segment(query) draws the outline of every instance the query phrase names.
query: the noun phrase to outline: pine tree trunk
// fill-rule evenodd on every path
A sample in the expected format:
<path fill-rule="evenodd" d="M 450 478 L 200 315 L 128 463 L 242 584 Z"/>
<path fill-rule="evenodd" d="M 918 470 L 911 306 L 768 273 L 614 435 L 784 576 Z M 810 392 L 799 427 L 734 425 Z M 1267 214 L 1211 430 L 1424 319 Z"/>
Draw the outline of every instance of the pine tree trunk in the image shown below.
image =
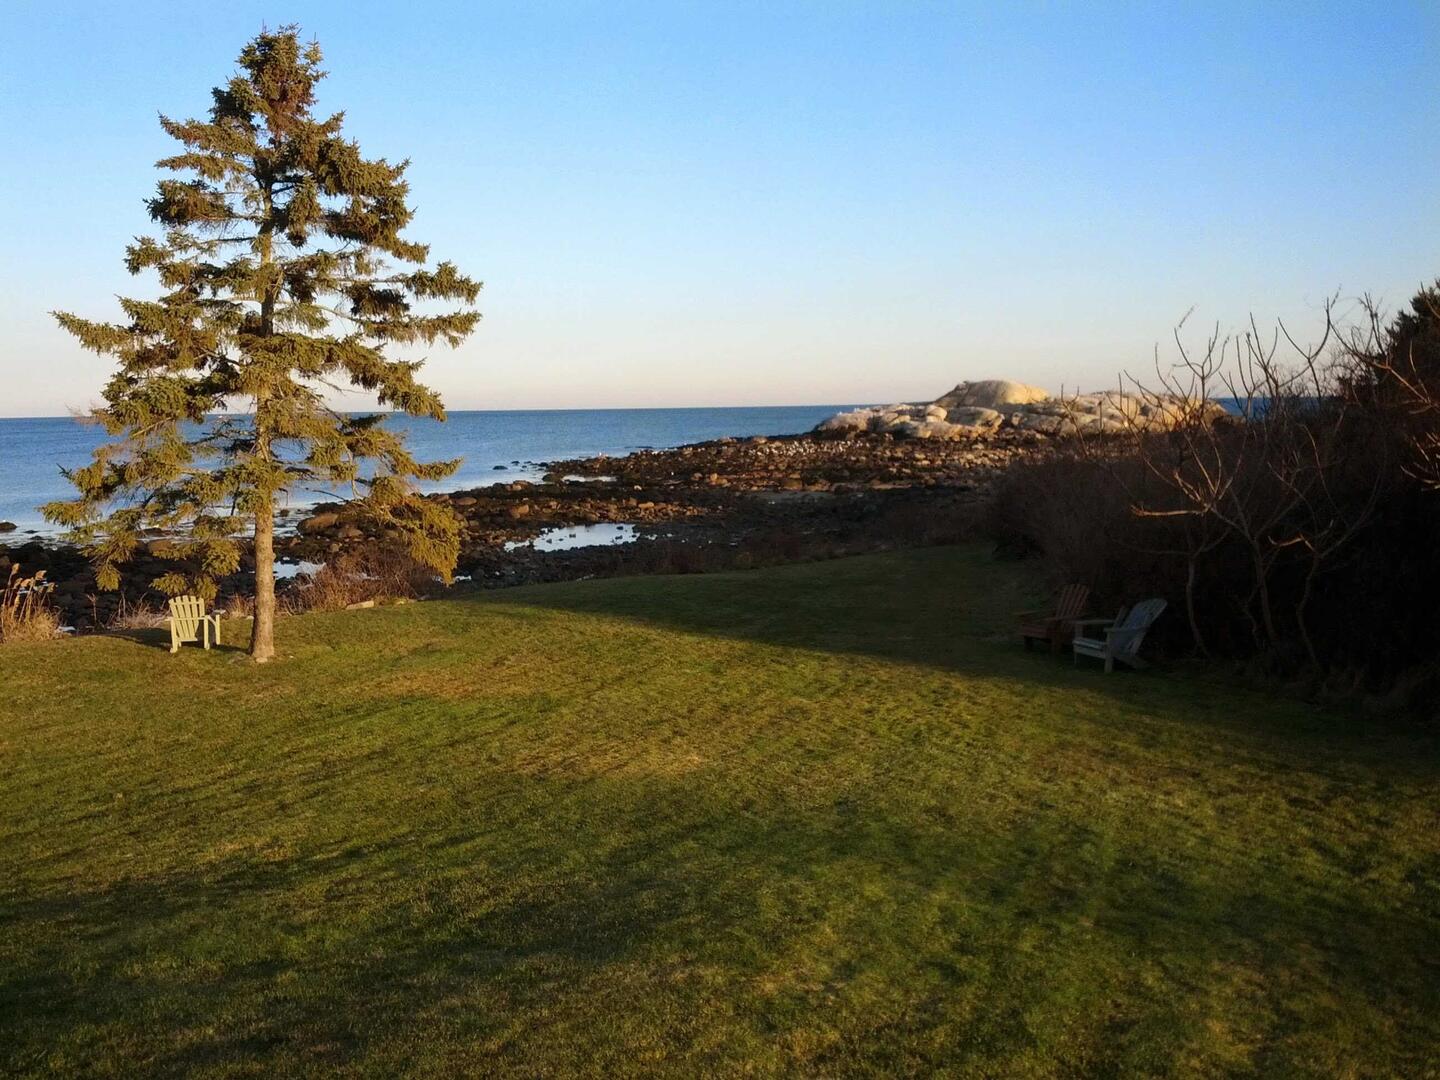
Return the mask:
<path fill-rule="evenodd" d="M 273 494 L 267 486 L 256 493 L 254 536 L 255 585 L 254 615 L 249 656 L 256 663 L 268 662 L 274 655 L 273 635 L 275 612 L 274 551 L 273 547 L 274 513 Z M 266 404 L 270 394 L 267 386 L 256 392 L 254 414 L 256 457 L 267 461 L 270 456 L 270 429 Z M 261 332 L 266 336 L 273 334 L 276 285 L 272 280 L 266 284 L 261 307 Z M 259 244 L 261 263 L 268 269 L 272 261 L 271 224 L 269 220 L 260 230 Z M 274 206 L 269 184 L 264 189 L 267 218 L 274 216 Z"/>
<path fill-rule="evenodd" d="M 254 614 L 249 655 L 254 662 L 263 663 L 274 657 L 273 631 L 275 616 L 275 589 L 273 535 L 273 500 L 267 494 L 256 508 L 254 533 L 255 589 Z"/>

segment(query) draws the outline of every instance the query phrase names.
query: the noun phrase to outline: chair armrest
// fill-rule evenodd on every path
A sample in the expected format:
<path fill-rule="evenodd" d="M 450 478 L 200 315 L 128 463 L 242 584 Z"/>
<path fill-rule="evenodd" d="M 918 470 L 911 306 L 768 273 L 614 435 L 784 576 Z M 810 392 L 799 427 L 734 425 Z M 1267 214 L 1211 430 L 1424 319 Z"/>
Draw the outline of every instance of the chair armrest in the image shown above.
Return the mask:
<path fill-rule="evenodd" d="M 1070 620 L 1074 626 L 1078 627 L 1085 626 L 1102 626 L 1107 628 L 1112 627 L 1116 620 L 1113 618 L 1087 618 Z"/>

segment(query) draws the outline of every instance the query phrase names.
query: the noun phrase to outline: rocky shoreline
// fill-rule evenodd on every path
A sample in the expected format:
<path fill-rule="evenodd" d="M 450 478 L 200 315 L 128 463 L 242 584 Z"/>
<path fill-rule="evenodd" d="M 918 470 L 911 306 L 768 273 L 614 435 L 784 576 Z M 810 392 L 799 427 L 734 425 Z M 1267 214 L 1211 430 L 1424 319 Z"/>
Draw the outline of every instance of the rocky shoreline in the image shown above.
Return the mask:
<path fill-rule="evenodd" d="M 833 416 L 808 434 L 721 439 L 668 449 L 547 462 L 540 480 L 511 480 L 427 497 L 450 507 L 464 522 L 456 580 L 471 588 L 633 573 L 722 570 L 959 539 L 973 532 L 995 479 L 1015 460 L 1042 452 L 1058 438 L 1078 434 L 1118 435 L 1173 426 L 1183 416 L 1219 417 L 1224 412 L 1212 402 L 1111 392 L 1054 399 L 1041 389 L 1003 380 L 962 383 L 933 402 L 862 409 Z M 119 593 L 100 593 L 83 554 L 73 547 L 36 540 L 0 547 L 0 575 L 16 562 L 28 573 L 46 569 L 64 618 L 79 629 L 110 625 L 128 608 L 162 604 L 148 584 L 169 569 L 164 538 L 155 538 L 127 565 Z M 289 569 L 280 587 L 293 594 L 306 588 L 316 566 L 357 566 L 376 553 L 388 553 L 391 569 L 403 562 L 396 535 L 376 528 L 357 506 L 331 502 L 283 519 L 276 554 Z M 247 596 L 253 564 L 242 562 L 242 572 L 220 582 L 220 598 Z M 436 593 L 446 587 L 402 570 L 398 576 Z M 608 528 L 603 540 L 621 543 L 587 543 Z"/>
<path fill-rule="evenodd" d="M 459 587 L 483 588 L 632 573 L 709 571 L 848 554 L 959 538 L 968 532 L 994 480 L 1012 460 L 1039 450 L 1047 440 L 1032 432 L 1014 431 L 940 442 L 873 435 L 824 433 L 718 440 L 670 449 L 549 462 L 540 481 L 516 480 L 428 496 L 451 507 L 464 521 L 462 549 L 456 572 Z M 163 603 L 148 584 L 169 568 L 163 539 L 152 540 L 126 567 L 119 593 L 100 593 L 84 555 L 71 545 L 38 539 L 0 546 L 0 574 L 17 562 L 29 573 L 46 569 L 65 621 L 83 630 L 109 625 L 126 610 Z M 311 508 L 277 539 L 277 556 L 289 564 L 321 565 L 385 545 L 395 538 L 373 529 L 355 507 L 331 503 Z M 596 526 L 624 527 L 628 543 L 584 545 L 585 534 L 567 535 Z M 221 600 L 250 590 L 248 560 L 241 573 L 221 582 Z M 304 575 L 281 581 L 281 590 L 304 588 Z"/>
<path fill-rule="evenodd" d="M 457 573 L 481 585 L 494 586 L 601 574 L 750 566 L 783 553 L 828 554 L 890 546 L 896 541 L 883 523 L 904 508 L 938 522 L 983 500 L 996 476 L 1017 456 L 1034 452 L 1043 440 L 1027 433 L 940 444 L 898 440 L 887 436 L 844 438 L 815 434 L 726 439 L 663 450 L 643 450 L 618 459 L 604 456 L 549 462 L 541 482 L 514 481 L 433 496 L 464 519 L 464 531 Z M 386 539 L 368 533 L 362 519 L 333 504 L 300 522 L 294 536 L 281 542 L 282 554 L 314 563 L 343 555 L 349 547 Z M 634 541 L 610 546 L 564 546 L 567 531 L 602 525 L 633 526 Z M 536 539 L 558 539 L 559 550 L 536 544 Z"/>

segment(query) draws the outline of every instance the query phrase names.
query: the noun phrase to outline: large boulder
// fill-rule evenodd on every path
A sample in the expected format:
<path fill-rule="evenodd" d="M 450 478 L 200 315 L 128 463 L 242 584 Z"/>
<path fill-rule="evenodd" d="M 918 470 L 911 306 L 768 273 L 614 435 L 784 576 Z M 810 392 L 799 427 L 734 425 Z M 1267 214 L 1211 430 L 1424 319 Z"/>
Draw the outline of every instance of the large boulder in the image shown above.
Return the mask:
<path fill-rule="evenodd" d="M 866 431 L 874 414 L 874 410 L 866 409 L 859 409 L 848 412 L 837 414 L 820 423 L 815 430 L 819 432 L 842 433 L 857 433 Z"/>
<path fill-rule="evenodd" d="M 1021 406 L 1048 400 L 1050 396 L 1048 392 L 1038 387 L 1008 380 L 982 380 L 970 382 L 962 382 L 949 392 L 936 400 L 934 404 L 949 409 L 961 407 L 977 407 L 1005 411 L 1015 406 Z"/>
<path fill-rule="evenodd" d="M 321 512 L 306 518 L 298 523 L 297 530 L 303 535 L 311 536 L 322 533 L 335 527 L 340 520 L 338 514 L 331 512 Z"/>
<path fill-rule="evenodd" d="M 895 411 L 891 410 L 873 410 L 868 418 L 867 430 L 877 434 L 891 431 L 899 425 L 912 419 L 908 414 Z"/>
<path fill-rule="evenodd" d="M 150 539 L 141 542 L 140 548 L 146 555 L 157 558 L 166 559 L 177 557 L 180 553 L 181 549 L 172 538 L 158 537 Z"/>
<path fill-rule="evenodd" d="M 963 430 L 943 420 L 919 419 L 910 419 L 898 422 L 889 432 L 897 437 L 925 439 L 952 439 L 964 434 Z"/>
<path fill-rule="evenodd" d="M 1011 417 L 1012 425 L 1021 430 L 1041 433 L 1047 435 L 1060 435 L 1067 425 L 1066 419 L 1063 415 L 1044 413 L 1036 411 L 1027 411 L 1022 414 L 1017 414 Z"/>
<path fill-rule="evenodd" d="M 1000 426 L 1005 416 L 996 409 L 976 406 L 962 406 L 947 409 L 946 419 L 952 424 L 983 430 L 990 430 Z"/>

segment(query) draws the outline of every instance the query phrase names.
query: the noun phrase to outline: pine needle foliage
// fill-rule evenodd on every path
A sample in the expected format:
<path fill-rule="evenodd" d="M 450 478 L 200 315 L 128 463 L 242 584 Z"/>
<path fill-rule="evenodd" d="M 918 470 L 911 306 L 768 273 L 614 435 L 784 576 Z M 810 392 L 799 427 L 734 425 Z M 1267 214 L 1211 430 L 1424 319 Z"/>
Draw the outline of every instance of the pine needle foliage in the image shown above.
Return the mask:
<path fill-rule="evenodd" d="M 214 595 L 216 578 L 239 569 L 244 530 L 253 534 L 256 569 L 256 617 L 250 655 L 261 661 L 273 654 L 273 518 L 277 500 L 295 488 L 346 489 L 361 513 L 382 527 L 400 530 L 413 557 L 448 577 L 458 556 L 459 522 L 449 510 L 419 498 L 413 481 L 442 479 L 460 462 L 418 462 L 380 415 L 348 416 L 326 406 L 327 390 L 359 387 L 393 410 L 444 420 L 440 396 L 416 380 L 421 361 L 387 357 L 386 348 L 460 343 L 476 328 L 479 285 L 447 261 L 428 266 L 428 248 L 401 235 L 413 217 L 403 162 L 368 157 L 342 134 L 343 112 L 318 119 L 312 112 L 316 84 L 325 76 L 318 42 L 301 43 L 297 26 L 259 33 L 240 53 L 237 72 L 213 96 L 208 120 L 159 120 L 181 151 L 156 163 L 167 173 L 147 207 L 162 235 L 137 238 L 125 251 L 130 273 L 155 272 L 163 289 L 157 300 L 120 299 L 126 322 L 99 322 L 56 311 L 57 321 L 87 348 L 119 362 L 92 417 L 111 437 L 89 464 L 68 473 L 80 496 L 45 506 L 47 518 L 68 528 L 91 552 L 102 588 L 118 587 L 118 566 L 134 554 L 146 529 L 163 531 L 185 568 L 155 582 L 163 591 Z"/>

